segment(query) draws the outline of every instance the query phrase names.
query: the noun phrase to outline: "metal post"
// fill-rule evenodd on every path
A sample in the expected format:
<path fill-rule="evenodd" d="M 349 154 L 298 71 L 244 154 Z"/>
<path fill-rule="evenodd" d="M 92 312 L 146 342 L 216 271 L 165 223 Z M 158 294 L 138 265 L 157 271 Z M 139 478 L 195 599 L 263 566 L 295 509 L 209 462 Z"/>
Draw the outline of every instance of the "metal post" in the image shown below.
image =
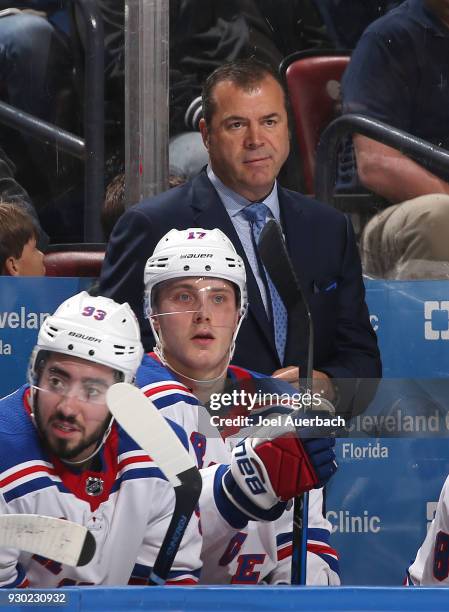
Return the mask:
<path fill-rule="evenodd" d="M 169 2 L 165 0 L 125 0 L 125 169 L 126 173 L 125 188 L 125 197 L 127 206 L 165 190 L 168 185 L 168 132 L 169 120 L 168 87 L 169 33 Z"/>
<path fill-rule="evenodd" d="M 76 0 L 81 12 L 85 27 L 85 81 L 84 104 L 85 108 L 84 127 L 86 148 L 85 171 L 84 241 L 89 242 L 101 242 L 103 238 L 100 217 L 104 196 L 104 37 L 102 16 L 95 0 Z"/>

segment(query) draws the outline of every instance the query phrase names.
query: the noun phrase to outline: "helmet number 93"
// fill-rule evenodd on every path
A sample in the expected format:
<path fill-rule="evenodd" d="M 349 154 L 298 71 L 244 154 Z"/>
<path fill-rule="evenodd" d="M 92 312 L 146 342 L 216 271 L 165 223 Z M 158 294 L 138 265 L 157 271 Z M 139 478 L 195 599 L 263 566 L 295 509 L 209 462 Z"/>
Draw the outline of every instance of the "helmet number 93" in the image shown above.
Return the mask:
<path fill-rule="evenodd" d="M 82 312 L 82 315 L 87 317 L 92 316 L 97 320 L 103 320 L 106 316 L 107 313 L 103 310 L 97 309 L 94 307 L 90 306 L 86 306 Z"/>

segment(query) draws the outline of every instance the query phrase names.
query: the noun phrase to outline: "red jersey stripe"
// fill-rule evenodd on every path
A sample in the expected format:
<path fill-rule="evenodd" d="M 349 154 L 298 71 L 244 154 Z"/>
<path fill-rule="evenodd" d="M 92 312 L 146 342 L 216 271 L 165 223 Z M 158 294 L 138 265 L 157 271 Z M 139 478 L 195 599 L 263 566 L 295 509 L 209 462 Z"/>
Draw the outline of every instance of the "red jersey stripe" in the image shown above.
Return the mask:
<path fill-rule="evenodd" d="M 307 543 L 307 550 L 310 552 L 316 553 L 327 554 L 334 556 L 338 559 L 339 557 L 338 552 L 334 549 L 329 546 L 310 543 Z"/>
<path fill-rule="evenodd" d="M 119 471 L 125 467 L 126 466 L 133 463 L 139 463 L 144 462 L 153 461 L 149 455 L 141 455 L 137 456 L 134 456 L 126 458 L 120 461 L 118 465 L 117 471 Z"/>
<path fill-rule="evenodd" d="M 144 393 L 146 397 L 149 397 L 155 394 L 165 391 L 177 390 L 182 391 L 186 393 L 189 393 L 188 389 L 185 386 L 181 385 L 171 384 L 165 384 L 167 385 L 162 385 L 150 389 L 146 389 L 145 388 Z"/>
<path fill-rule="evenodd" d="M 196 585 L 199 581 L 192 578 L 183 578 L 185 579 L 177 580 L 167 580 L 166 583 L 168 585 Z"/>
<path fill-rule="evenodd" d="M 3 487 L 23 477 L 33 473 L 40 472 L 46 472 L 49 474 L 54 475 L 57 473 L 54 469 L 44 465 L 35 465 L 23 469 L 8 476 L 0 481 L 0 487 Z"/>
<path fill-rule="evenodd" d="M 277 560 L 279 561 L 284 559 L 292 555 L 292 550 L 293 548 L 291 544 L 283 548 L 277 552 Z"/>

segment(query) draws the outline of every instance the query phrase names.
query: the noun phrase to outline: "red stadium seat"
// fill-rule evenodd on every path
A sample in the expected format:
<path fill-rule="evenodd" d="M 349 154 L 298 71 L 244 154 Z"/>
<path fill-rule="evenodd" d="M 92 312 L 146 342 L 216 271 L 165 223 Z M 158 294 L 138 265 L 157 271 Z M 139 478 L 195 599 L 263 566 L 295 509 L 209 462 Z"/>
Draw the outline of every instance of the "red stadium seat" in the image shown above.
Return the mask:
<path fill-rule="evenodd" d="M 313 193 L 314 187 L 315 153 L 320 136 L 324 128 L 339 114 L 340 100 L 340 82 L 344 71 L 350 59 L 349 51 L 338 51 L 334 50 L 321 52 L 316 50 L 295 53 L 285 58 L 281 64 L 280 69 L 282 75 L 285 79 L 294 117 L 297 140 L 299 146 L 306 189 L 308 193 Z"/>
<path fill-rule="evenodd" d="M 44 257 L 44 262 L 46 269 L 46 276 L 53 277 L 91 277 L 95 278 L 99 276 L 104 258 L 106 245 L 102 244 L 65 244 L 63 245 L 51 245 Z"/>

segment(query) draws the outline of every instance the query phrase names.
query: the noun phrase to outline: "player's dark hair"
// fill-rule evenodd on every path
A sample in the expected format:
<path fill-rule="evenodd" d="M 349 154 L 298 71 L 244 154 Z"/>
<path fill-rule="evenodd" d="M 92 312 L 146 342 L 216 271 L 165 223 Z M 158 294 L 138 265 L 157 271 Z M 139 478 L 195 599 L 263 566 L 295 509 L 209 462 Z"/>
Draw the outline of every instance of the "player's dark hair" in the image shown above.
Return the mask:
<path fill-rule="evenodd" d="M 46 362 L 50 354 L 49 350 L 40 350 L 36 358 L 36 362 L 34 370 L 34 383 L 38 385 Z"/>
<path fill-rule="evenodd" d="M 9 257 L 20 258 L 22 254 L 24 246 L 34 237 L 37 241 L 39 237 L 39 231 L 36 223 L 32 216 L 19 204 L 7 202 L 0 202 L 0 274 L 5 274 L 5 262 Z"/>
<path fill-rule="evenodd" d="M 209 129 L 214 114 L 216 110 L 216 106 L 214 98 L 214 91 L 216 86 L 223 81 L 230 81 L 239 88 L 245 91 L 250 91 L 254 89 L 267 77 L 271 77 L 278 83 L 282 90 L 284 95 L 284 102 L 288 117 L 290 117 L 290 107 L 288 97 L 285 86 L 278 72 L 271 66 L 253 57 L 225 63 L 213 71 L 206 80 L 203 86 L 202 95 L 202 114 Z"/>

